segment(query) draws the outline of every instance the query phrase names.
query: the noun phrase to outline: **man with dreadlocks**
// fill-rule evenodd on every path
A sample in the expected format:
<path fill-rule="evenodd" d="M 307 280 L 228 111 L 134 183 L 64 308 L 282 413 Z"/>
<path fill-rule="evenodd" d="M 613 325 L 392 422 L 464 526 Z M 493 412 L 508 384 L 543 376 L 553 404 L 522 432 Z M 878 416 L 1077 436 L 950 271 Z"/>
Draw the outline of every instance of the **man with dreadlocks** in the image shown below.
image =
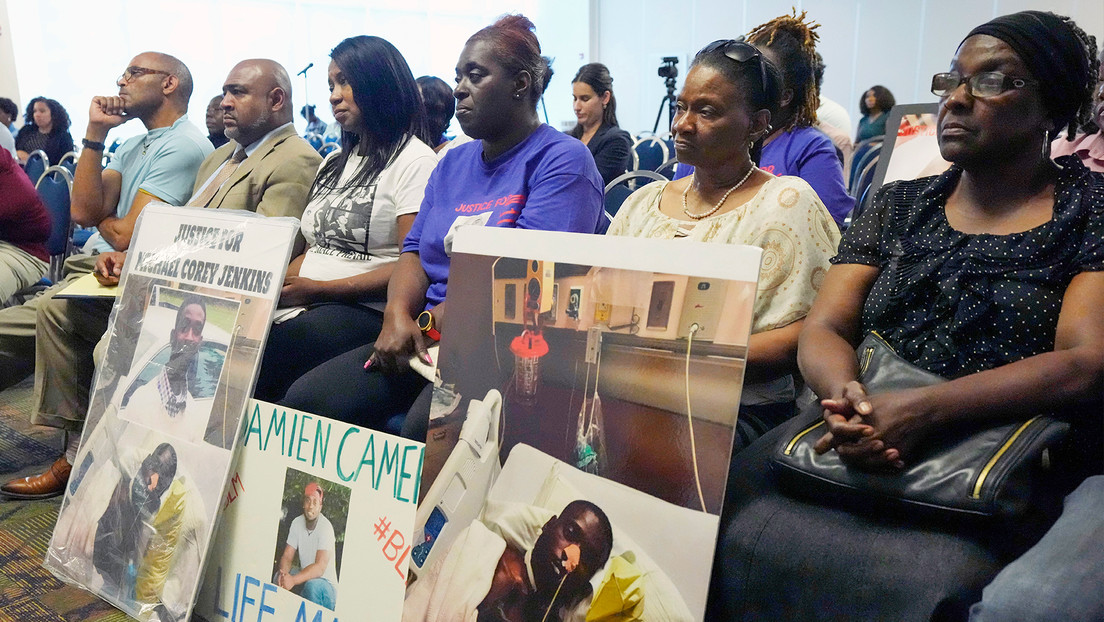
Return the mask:
<path fill-rule="evenodd" d="M 772 111 L 772 131 L 765 140 L 759 167 L 777 176 L 789 175 L 803 178 L 815 191 L 837 223 L 841 225 L 854 206 L 854 199 L 847 194 L 842 166 L 831 139 L 818 129 L 816 111 L 819 105 L 819 92 L 815 74 L 817 33 L 818 24 L 806 21 L 806 13 L 797 14 L 796 9 L 792 15 L 783 15 L 752 29 L 746 38 L 781 70 L 783 75 L 783 90 L 779 109 Z"/>

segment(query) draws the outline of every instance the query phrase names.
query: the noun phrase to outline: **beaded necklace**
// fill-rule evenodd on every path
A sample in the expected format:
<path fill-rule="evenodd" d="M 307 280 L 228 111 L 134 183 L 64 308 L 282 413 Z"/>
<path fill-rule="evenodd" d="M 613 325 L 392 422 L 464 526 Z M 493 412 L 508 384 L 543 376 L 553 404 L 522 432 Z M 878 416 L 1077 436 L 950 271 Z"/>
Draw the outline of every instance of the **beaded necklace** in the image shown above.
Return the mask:
<path fill-rule="evenodd" d="M 690 189 L 693 185 L 694 175 L 691 176 L 690 182 L 682 194 L 682 201 L 683 211 L 690 219 L 699 220 L 708 217 L 717 212 L 731 193 L 742 186 L 758 168 L 754 163 L 740 181 L 739 181 L 724 194 L 712 209 L 700 214 L 696 214 L 689 211 L 687 201 L 687 196 Z"/>

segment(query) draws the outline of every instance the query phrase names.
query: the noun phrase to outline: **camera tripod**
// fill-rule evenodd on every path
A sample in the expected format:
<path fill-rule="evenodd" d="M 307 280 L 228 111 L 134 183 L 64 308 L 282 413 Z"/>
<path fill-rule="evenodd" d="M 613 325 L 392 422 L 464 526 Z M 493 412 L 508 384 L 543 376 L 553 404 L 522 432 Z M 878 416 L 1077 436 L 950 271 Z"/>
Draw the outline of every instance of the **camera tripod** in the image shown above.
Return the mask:
<path fill-rule="evenodd" d="M 666 77 L 665 82 L 667 93 L 661 100 L 653 128 L 652 133 L 656 134 L 665 106 L 668 114 L 667 131 L 670 131 L 676 111 L 676 106 L 675 87 L 676 81 L 675 77 Z"/>

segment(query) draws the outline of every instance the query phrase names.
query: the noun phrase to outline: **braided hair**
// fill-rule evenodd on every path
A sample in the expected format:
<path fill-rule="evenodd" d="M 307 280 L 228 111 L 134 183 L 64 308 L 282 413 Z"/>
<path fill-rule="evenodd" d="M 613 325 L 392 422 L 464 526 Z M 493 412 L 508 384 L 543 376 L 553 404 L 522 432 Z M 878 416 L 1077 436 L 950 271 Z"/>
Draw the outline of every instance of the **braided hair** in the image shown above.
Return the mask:
<path fill-rule="evenodd" d="M 819 106 L 819 97 L 815 71 L 817 66 L 816 45 L 820 36 L 815 32 L 820 24 L 806 20 L 806 12 L 797 13 L 795 8 L 792 15 L 783 15 L 753 28 L 747 36 L 748 42 L 759 47 L 768 48 L 776 53 L 782 73 L 785 87 L 792 90 L 794 95 L 790 105 L 793 115 L 783 130 L 788 131 L 796 128 L 812 126 L 817 123 L 816 111 Z"/>
<path fill-rule="evenodd" d="M 1084 45 L 1089 56 L 1089 78 L 1088 103 L 1081 106 L 1077 121 L 1080 125 L 1081 131 L 1086 134 L 1091 134 L 1104 130 L 1104 128 L 1098 127 L 1093 118 L 1093 112 L 1094 104 L 1093 97 L 1097 87 L 1104 49 L 1098 48 L 1096 38 L 1092 35 L 1084 31 L 1071 19 L 1067 17 L 1065 19 L 1073 32 Z M 1072 132 L 1067 132 L 1067 139 L 1072 141 L 1075 137 Z"/>
<path fill-rule="evenodd" d="M 1098 53 L 1096 38 L 1082 29 L 1070 17 L 1059 15 L 1054 15 L 1068 26 L 1084 50 L 1088 60 L 1087 73 L 1079 74 L 1071 67 L 1062 68 L 1073 72 L 1072 79 L 1081 79 L 1086 86 L 1083 96 L 1078 99 L 1079 105 L 1073 118 L 1067 127 L 1067 140 L 1074 140 L 1078 126 L 1089 135 L 1098 129 L 1093 121 L 1093 96 L 1097 81 L 1100 61 Z"/>
<path fill-rule="evenodd" d="M 1098 82 L 1093 90 L 1093 94 L 1098 89 L 1102 88 L 1101 85 L 1104 84 L 1104 79 L 1100 79 L 1100 72 L 1104 64 L 1104 45 L 1102 45 L 1099 54 L 1094 61 L 1098 78 Z M 1086 134 L 1092 134 L 1098 132 L 1104 132 L 1104 127 L 1099 127 L 1092 115 L 1093 108 L 1090 108 L 1090 120 L 1082 125 L 1082 132 Z M 1101 97 L 1104 98 L 1104 93 L 1101 93 Z"/>

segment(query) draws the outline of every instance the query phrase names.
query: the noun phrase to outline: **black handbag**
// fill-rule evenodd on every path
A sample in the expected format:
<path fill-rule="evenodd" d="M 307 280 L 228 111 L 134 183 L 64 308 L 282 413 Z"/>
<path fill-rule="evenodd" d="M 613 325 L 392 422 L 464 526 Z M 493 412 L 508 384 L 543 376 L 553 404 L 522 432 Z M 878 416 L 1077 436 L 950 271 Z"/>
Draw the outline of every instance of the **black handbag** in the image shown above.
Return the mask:
<path fill-rule="evenodd" d="M 1069 424 L 1041 415 L 1024 421 L 968 430 L 959 429 L 931 439 L 916 449 L 921 453 L 901 471 L 867 470 L 845 464 L 834 449 L 819 456 L 812 446 L 826 431 L 819 400 L 807 388 L 798 401 L 799 414 L 789 422 L 771 463 L 785 489 L 821 500 L 828 498 L 865 505 L 889 505 L 946 515 L 1015 519 L 1061 500 L 1060 486 L 1052 485 L 1046 452 L 1068 435 Z M 928 386 L 946 381 L 901 359 L 882 338 L 872 332 L 856 349 L 860 367 L 859 379 L 870 394 Z"/>

